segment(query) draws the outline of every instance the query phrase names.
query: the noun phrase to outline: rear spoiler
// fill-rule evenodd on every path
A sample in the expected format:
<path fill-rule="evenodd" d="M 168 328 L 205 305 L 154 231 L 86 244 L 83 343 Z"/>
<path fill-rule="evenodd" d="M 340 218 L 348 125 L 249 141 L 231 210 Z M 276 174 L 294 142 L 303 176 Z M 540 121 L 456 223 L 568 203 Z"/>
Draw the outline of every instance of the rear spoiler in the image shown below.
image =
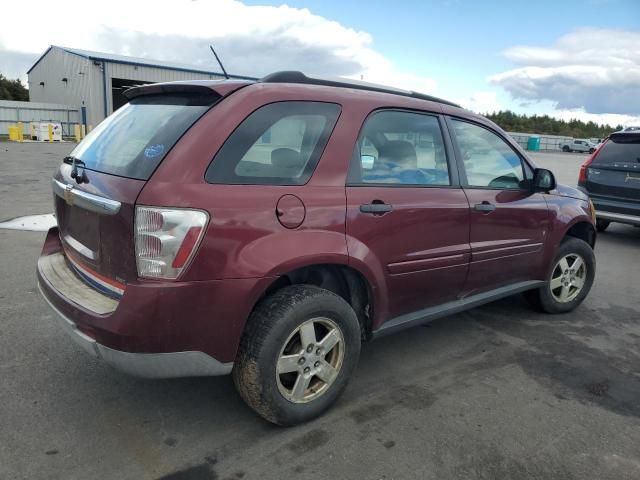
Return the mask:
<path fill-rule="evenodd" d="M 621 131 L 619 132 L 615 132 L 610 134 L 608 138 L 616 143 L 640 143 L 640 131 Z"/>
<path fill-rule="evenodd" d="M 202 96 L 206 97 L 210 96 L 213 101 L 217 100 L 243 87 L 253 83 L 249 81 L 239 81 L 235 80 L 227 81 L 176 82 L 160 83 L 144 85 L 130 88 L 124 91 L 123 94 L 129 101 L 135 98 L 148 95 L 167 94 L 186 94 Z"/>

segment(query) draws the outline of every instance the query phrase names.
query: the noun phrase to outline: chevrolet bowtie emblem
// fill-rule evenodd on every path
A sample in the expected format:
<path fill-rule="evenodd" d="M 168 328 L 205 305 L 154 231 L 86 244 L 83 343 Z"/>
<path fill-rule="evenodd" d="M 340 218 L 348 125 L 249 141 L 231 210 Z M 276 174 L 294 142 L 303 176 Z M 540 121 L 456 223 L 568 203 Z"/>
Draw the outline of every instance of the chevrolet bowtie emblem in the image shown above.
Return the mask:
<path fill-rule="evenodd" d="M 73 195 L 72 191 L 73 187 L 72 185 L 66 185 L 64 190 L 63 192 L 63 196 L 65 201 L 69 206 L 73 205 Z"/>

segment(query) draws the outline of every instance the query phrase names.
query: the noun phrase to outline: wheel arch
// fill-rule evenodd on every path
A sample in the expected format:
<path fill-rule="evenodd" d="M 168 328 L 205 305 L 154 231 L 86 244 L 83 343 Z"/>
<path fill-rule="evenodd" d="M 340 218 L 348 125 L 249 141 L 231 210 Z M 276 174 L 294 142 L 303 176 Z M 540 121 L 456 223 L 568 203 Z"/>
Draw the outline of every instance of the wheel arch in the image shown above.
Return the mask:
<path fill-rule="evenodd" d="M 592 223 L 588 221 L 579 219 L 571 224 L 564 234 L 563 240 L 568 237 L 572 237 L 580 239 L 587 243 L 593 248 L 595 247 L 596 237 L 597 235 L 596 230 Z"/>
<path fill-rule="evenodd" d="M 363 341 L 370 339 L 374 315 L 377 309 L 376 300 L 374 295 L 375 287 L 365 273 L 346 263 L 324 262 L 315 262 L 296 266 L 275 276 L 274 280 L 266 287 L 252 307 L 251 312 L 266 297 L 287 286 L 301 284 L 314 285 L 328 290 L 338 295 L 350 304 L 356 313 L 361 329 Z"/>

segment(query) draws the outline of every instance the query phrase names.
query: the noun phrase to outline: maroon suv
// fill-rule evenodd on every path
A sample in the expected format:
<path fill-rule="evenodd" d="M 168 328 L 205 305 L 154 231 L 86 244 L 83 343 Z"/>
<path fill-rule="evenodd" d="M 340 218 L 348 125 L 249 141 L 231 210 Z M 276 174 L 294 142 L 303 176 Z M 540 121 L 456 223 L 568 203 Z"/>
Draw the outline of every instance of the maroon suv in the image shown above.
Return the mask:
<path fill-rule="evenodd" d="M 127 90 L 128 103 L 104 121 L 66 157 L 52 180 L 58 226 L 49 231 L 38 265 L 38 280 L 43 296 L 59 316 L 63 327 L 84 350 L 123 371 L 148 378 L 231 374 L 243 399 L 264 418 L 279 424 L 294 424 L 318 416 L 336 400 L 356 366 L 362 342 L 522 291 L 535 306 L 549 313 L 569 312 L 582 302 L 594 281 L 594 211 L 587 197 L 576 189 L 557 185 L 551 172 L 536 168 L 514 141 L 492 122 L 443 100 L 402 90 L 310 78 L 298 72 L 279 72 L 256 82 L 216 81 L 156 84 Z"/>

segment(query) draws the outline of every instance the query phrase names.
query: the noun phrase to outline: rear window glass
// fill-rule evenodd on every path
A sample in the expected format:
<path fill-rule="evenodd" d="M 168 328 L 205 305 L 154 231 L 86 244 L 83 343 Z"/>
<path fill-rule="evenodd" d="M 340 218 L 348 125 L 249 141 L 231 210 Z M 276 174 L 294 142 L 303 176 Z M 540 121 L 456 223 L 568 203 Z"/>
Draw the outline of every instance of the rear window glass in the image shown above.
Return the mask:
<path fill-rule="evenodd" d="M 136 98 L 119 109 L 101 123 L 71 152 L 71 156 L 81 160 L 87 169 L 130 178 L 147 180 L 168 152 L 186 131 L 219 97 L 212 92 L 212 95 L 194 95 L 190 94 L 170 95 L 149 95 Z"/>
<path fill-rule="evenodd" d="M 307 182 L 314 170 L 329 138 L 340 112 L 340 106 L 336 104 L 315 102 L 289 101 L 269 104 L 260 108 L 247 117 L 229 137 L 216 155 L 206 173 L 206 180 L 210 183 L 245 184 L 300 185 Z"/>
<path fill-rule="evenodd" d="M 600 151 L 594 160 L 594 164 L 635 163 L 640 162 L 640 134 L 623 134 L 615 135 L 614 133 L 602 147 Z"/>

